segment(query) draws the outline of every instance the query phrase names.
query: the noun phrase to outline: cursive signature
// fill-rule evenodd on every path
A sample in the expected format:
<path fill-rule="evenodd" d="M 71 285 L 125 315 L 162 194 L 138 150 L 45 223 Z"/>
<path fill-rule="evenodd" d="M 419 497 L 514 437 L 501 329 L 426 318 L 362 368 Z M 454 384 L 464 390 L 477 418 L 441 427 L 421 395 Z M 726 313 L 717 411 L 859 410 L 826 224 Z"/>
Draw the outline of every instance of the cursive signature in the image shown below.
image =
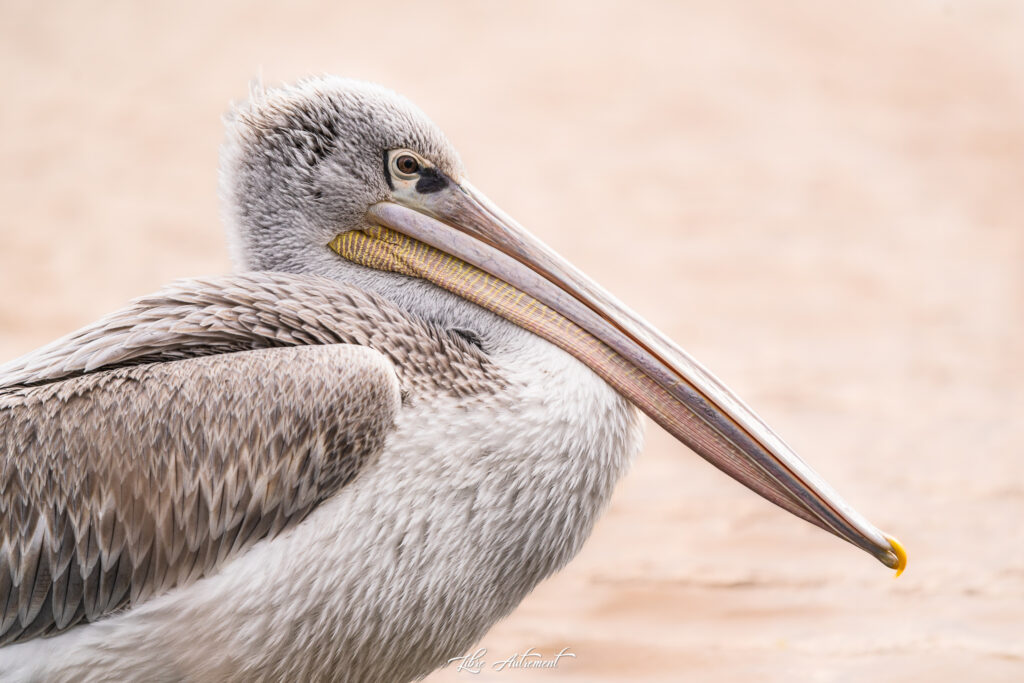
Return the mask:
<path fill-rule="evenodd" d="M 546 658 L 531 647 L 521 654 L 515 653 L 506 658 L 493 662 L 489 667 L 496 671 L 519 669 L 551 669 L 558 668 L 559 662 L 562 658 L 576 658 L 576 654 L 570 652 L 568 646 L 550 657 Z M 455 672 L 465 672 L 478 675 L 488 665 L 485 657 L 487 653 L 487 648 L 480 648 L 471 654 L 451 658 L 447 661 L 449 665 L 458 662 Z"/>

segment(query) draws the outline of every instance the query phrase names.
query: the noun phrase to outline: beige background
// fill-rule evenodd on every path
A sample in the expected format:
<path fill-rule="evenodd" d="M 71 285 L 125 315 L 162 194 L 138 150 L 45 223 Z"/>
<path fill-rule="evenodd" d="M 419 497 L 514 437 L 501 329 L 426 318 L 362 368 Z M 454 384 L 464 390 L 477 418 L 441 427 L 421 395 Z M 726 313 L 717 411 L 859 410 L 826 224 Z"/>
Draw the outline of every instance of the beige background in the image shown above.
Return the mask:
<path fill-rule="evenodd" d="M 651 426 L 647 447 L 582 554 L 483 639 L 490 662 L 533 647 L 546 654 L 568 645 L 578 657 L 549 672 L 508 671 L 475 677 L 447 670 L 428 680 L 674 681 L 679 680 L 1019 680 L 1024 674 L 1024 296 L 1024 4 L 1012 0 L 872 2 L 707 3 L 290 3 L 76 3 L 44 10 L 35 1 L 0 5 L 0 360 L 21 354 L 177 277 L 228 270 L 215 193 L 219 115 L 259 72 L 270 84 L 318 71 L 378 80 L 412 97 L 440 123 L 461 150 L 474 182 L 535 232 L 680 342 L 730 384 L 875 523 L 903 538 L 911 566 L 898 582 L 872 559 L 756 499 Z"/>

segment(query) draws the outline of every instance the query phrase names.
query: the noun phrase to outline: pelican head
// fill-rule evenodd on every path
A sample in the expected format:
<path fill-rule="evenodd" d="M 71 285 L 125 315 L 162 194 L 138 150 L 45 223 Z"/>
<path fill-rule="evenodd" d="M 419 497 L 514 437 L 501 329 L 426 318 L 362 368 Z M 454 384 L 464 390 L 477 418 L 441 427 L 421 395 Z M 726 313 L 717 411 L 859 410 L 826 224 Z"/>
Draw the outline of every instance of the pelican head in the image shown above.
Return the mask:
<path fill-rule="evenodd" d="M 374 290 L 421 316 L 457 328 L 468 328 L 485 342 L 500 329 L 537 334 L 581 360 L 651 418 L 708 461 L 769 501 L 870 553 L 887 566 L 901 571 L 906 561 L 902 547 L 856 512 L 746 405 L 684 351 L 511 219 L 469 183 L 458 155 L 439 128 L 409 101 L 379 86 L 325 76 L 282 89 L 258 89 L 228 117 L 228 138 L 222 154 L 221 190 L 235 258 L 239 268 L 317 273 Z"/>

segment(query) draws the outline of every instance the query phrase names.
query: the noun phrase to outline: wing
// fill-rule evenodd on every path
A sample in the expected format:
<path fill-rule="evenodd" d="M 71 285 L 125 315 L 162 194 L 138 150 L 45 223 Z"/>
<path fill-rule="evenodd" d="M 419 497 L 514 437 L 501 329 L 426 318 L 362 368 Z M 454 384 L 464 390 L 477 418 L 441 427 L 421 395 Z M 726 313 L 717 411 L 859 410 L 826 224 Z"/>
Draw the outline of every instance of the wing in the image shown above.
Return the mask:
<path fill-rule="evenodd" d="M 363 291 L 319 277 L 257 272 L 217 278 L 181 280 L 152 295 L 139 298 L 113 314 L 6 364 L 0 365 L 0 388 L 52 382 L 107 368 L 269 347 L 347 343 L 366 345 L 373 330 L 393 323 L 387 303 Z"/>
<path fill-rule="evenodd" d="M 393 362 L 404 391 L 428 389 L 463 396 L 488 393 L 504 383 L 483 353 L 461 337 L 426 321 L 415 319 L 377 295 L 318 276 L 257 272 L 207 279 L 179 280 L 158 293 L 137 299 L 127 307 L 46 346 L 0 366 L 0 390 L 59 381 L 106 368 L 174 360 L 253 349 L 302 345 L 355 344 L 375 348 Z"/>
<path fill-rule="evenodd" d="M 94 350 L 83 355 L 74 335 L 44 350 L 53 358 L 64 358 L 59 372 L 29 356 L 36 368 L 25 371 L 25 361 L 15 361 L 0 378 L 0 645 L 58 631 L 138 603 L 159 592 L 196 580 L 261 538 L 271 537 L 302 519 L 312 508 L 353 479 L 363 464 L 381 450 L 401 402 L 394 364 L 372 348 L 335 343 L 329 334 L 306 345 L 236 351 L 270 343 L 255 343 L 243 333 L 198 335 L 194 320 L 177 331 L 170 329 L 166 310 L 149 318 L 162 332 L 123 324 L 121 344 L 93 335 Z M 302 327 L 282 325 L 280 330 L 265 329 L 267 339 L 291 334 Z M 254 309 L 236 301 L 235 316 L 254 315 Z M 181 359 L 132 365 L 161 356 Z M 87 363 L 97 353 L 105 354 L 107 362 Z M 205 306 L 216 321 L 216 306 Z"/>

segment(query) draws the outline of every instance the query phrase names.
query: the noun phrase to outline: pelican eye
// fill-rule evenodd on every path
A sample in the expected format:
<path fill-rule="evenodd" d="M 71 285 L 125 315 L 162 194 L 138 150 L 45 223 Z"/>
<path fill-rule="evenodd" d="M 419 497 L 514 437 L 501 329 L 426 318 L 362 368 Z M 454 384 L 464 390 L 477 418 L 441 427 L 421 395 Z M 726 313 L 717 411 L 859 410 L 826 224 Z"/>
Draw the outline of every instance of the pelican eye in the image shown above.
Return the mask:
<path fill-rule="evenodd" d="M 448 186 L 448 179 L 442 172 L 411 150 L 400 150 L 393 152 L 385 152 L 386 157 L 385 178 L 392 190 L 397 190 L 393 181 L 400 181 L 402 185 L 398 190 L 405 192 L 412 190 L 420 194 L 427 194 L 440 191 Z"/>
<path fill-rule="evenodd" d="M 397 156 L 395 163 L 395 167 L 401 174 L 409 176 L 416 174 L 420 169 L 420 163 L 416 158 L 408 154 Z"/>

